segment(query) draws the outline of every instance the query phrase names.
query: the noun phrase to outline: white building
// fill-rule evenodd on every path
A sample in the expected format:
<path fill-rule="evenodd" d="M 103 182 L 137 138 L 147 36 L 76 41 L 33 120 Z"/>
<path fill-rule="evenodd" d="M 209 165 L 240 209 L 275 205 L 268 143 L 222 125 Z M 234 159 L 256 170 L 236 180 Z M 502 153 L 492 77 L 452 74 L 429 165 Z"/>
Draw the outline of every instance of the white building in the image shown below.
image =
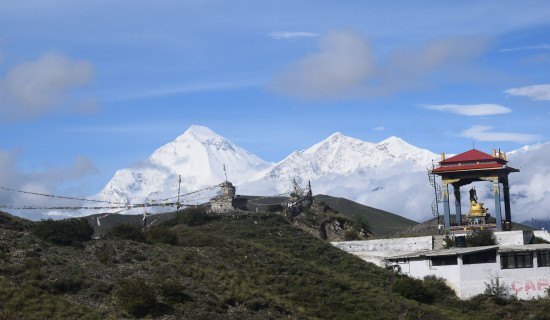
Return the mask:
<path fill-rule="evenodd" d="M 444 278 L 449 286 L 457 293 L 458 297 L 465 299 L 484 292 L 489 281 L 498 277 L 501 283 L 506 285 L 521 299 L 528 299 L 548 296 L 547 292 L 550 282 L 550 244 L 534 244 L 530 245 L 502 246 L 492 246 L 430 250 L 394 256 L 387 259 L 403 273 L 415 278 L 421 279 L 429 275 Z"/>
<path fill-rule="evenodd" d="M 444 278 L 449 286 L 455 291 L 460 298 L 467 299 L 472 296 L 483 293 L 486 288 L 485 284 L 498 277 L 502 283 L 510 287 L 511 291 L 521 299 L 548 296 L 546 291 L 550 283 L 550 244 L 529 245 L 533 235 L 540 238 L 550 241 L 550 234 L 545 230 L 540 231 L 519 231 L 495 232 L 497 246 L 443 249 L 442 242 L 442 236 L 434 236 L 382 239 L 358 241 L 335 242 L 331 243 L 340 249 L 383 267 L 390 265 L 397 266 L 402 273 L 421 280 L 428 275 Z"/>

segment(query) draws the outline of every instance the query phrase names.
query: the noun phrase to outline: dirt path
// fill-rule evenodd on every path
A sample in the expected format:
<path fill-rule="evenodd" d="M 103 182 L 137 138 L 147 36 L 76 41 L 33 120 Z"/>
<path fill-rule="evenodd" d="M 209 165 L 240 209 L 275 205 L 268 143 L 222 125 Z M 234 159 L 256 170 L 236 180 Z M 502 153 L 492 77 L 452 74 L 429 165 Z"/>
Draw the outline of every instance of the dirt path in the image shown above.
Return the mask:
<path fill-rule="evenodd" d="M 386 285 L 385 290 L 391 300 L 401 305 L 401 308 L 400 313 L 398 319 L 401 320 L 405 319 L 405 316 L 408 310 L 409 310 L 409 306 L 403 302 L 393 295 L 391 288 L 395 280 L 395 274 L 392 272 L 391 278 L 389 283 Z"/>

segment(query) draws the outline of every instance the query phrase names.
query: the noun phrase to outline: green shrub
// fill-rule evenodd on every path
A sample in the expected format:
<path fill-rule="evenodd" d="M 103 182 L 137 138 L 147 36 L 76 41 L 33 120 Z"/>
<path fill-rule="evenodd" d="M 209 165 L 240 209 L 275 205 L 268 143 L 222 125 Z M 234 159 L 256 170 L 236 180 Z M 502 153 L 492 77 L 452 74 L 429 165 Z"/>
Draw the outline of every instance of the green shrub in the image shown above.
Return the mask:
<path fill-rule="evenodd" d="M 99 262 L 105 265 L 107 265 L 111 263 L 112 262 L 111 257 L 112 252 L 111 249 L 107 248 L 103 248 L 97 255 L 97 258 Z"/>
<path fill-rule="evenodd" d="M 364 214 L 355 213 L 351 216 L 354 221 L 356 227 L 361 233 L 361 231 L 367 234 L 367 232 L 371 233 L 371 227 L 370 223 Z"/>
<path fill-rule="evenodd" d="M 82 244 L 82 242 L 90 240 L 94 233 L 94 229 L 85 218 L 80 219 L 72 218 L 71 219 L 61 220 L 51 220 L 53 219 L 42 220 L 36 223 L 33 228 L 33 234 L 38 237 L 49 242 L 60 245 L 70 245 L 77 246 Z"/>
<path fill-rule="evenodd" d="M 454 247 L 455 243 L 454 238 L 451 238 L 447 231 L 444 237 L 443 242 L 444 242 L 443 246 L 446 250 L 447 249 Z"/>
<path fill-rule="evenodd" d="M 483 294 L 490 297 L 494 297 L 498 299 L 506 299 L 511 297 L 512 295 L 510 286 L 507 285 L 503 283 L 501 283 L 499 277 L 493 277 L 495 278 L 490 278 L 490 279 L 489 283 L 485 283 L 486 288 Z"/>
<path fill-rule="evenodd" d="M 140 242 L 146 242 L 145 236 L 142 230 L 142 226 L 139 224 L 117 224 L 110 229 L 106 234 L 107 237 L 112 237 L 122 239 L 135 241 Z"/>
<path fill-rule="evenodd" d="M 201 225 L 205 223 L 210 220 L 210 217 L 208 216 L 204 207 L 191 207 L 184 210 L 176 212 L 175 217 L 163 223 L 164 225 L 173 226 L 180 224 L 184 224 L 190 226 L 196 226 Z"/>
<path fill-rule="evenodd" d="M 480 230 L 482 229 L 477 229 L 479 230 L 473 230 L 473 232 L 467 235 L 466 238 L 466 243 L 467 247 L 487 246 L 496 244 L 496 239 L 492 230 L 486 229 Z"/>
<path fill-rule="evenodd" d="M 344 236 L 344 240 L 347 241 L 359 240 L 360 238 L 359 233 L 357 230 L 353 229 L 348 229 L 350 230 L 345 231 Z"/>
<path fill-rule="evenodd" d="M 457 299 L 455 292 L 445 283 L 445 279 L 434 276 L 425 276 L 422 284 L 429 296 L 433 297 L 433 300 L 442 301 L 442 302 L 448 299 Z"/>
<path fill-rule="evenodd" d="M 282 205 L 280 204 L 272 204 L 267 207 L 267 211 L 270 212 L 282 212 L 284 209 Z"/>
<path fill-rule="evenodd" d="M 396 279 L 392 287 L 392 291 L 407 299 L 415 300 L 419 302 L 426 303 L 432 303 L 435 297 L 424 287 L 422 281 L 405 276 Z"/>
<path fill-rule="evenodd" d="M 167 301 L 171 303 L 182 303 L 188 301 L 192 301 L 192 299 L 189 295 L 184 292 L 184 287 L 176 283 L 171 282 L 167 282 L 159 286 L 159 292 L 162 297 Z"/>
<path fill-rule="evenodd" d="M 168 225 L 161 225 L 152 227 L 144 232 L 145 238 L 147 242 L 152 243 L 163 243 L 173 245 L 177 244 L 178 240 L 176 233 L 171 230 Z"/>
<path fill-rule="evenodd" d="M 550 244 L 547 240 L 534 236 L 533 236 L 530 243 L 533 244 Z"/>
<path fill-rule="evenodd" d="M 121 308 L 132 315 L 137 317 L 141 317 L 152 313 L 151 310 L 153 310 L 157 307 L 158 303 L 152 288 L 141 278 L 133 280 L 127 280 L 122 283 L 116 291 L 115 294 L 117 301 Z"/>
<path fill-rule="evenodd" d="M 76 278 L 64 278 L 49 282 L 49 290 L 51 293 L 58 294 L 71 293 L 75 293 L 81 290 L 84 284 L 83 280 L 79 279 L 75 277 Z"/>

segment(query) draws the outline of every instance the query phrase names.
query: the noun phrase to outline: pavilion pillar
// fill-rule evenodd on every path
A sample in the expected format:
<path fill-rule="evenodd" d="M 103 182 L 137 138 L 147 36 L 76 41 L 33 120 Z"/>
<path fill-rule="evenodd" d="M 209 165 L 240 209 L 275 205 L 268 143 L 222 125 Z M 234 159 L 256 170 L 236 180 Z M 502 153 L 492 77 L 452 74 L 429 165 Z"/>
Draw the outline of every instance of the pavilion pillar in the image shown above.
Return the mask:
<path fill-rule="evenodd" d="M 445 227 L 446 229 L 450 229 L 450 213 L 449 198 L 448 185 L 444 180 L 442 184 L 443 185 L 442 202 L 443 200 L 444 208 L 444 221 Z"/>
<path fill-rule="evenodd" d="M 496 221 L 496 225 L 497 231 L 502 231 L 502 216 L 501 211 L 500 190 L 500 185 L 498 179 L 497 179 L 493 181 L 494 187 L 495 208 Z"/>
<path fill-rule="evenodd" d="M 457 222 L 458 225 L 462 225 L 461 203 L 460 186 L 456 184 L 453 184 L 455 201 L 456 223 Z"/>
<path fill-rule="evenodd" d="M 503 192 L 505 211 L 505 222 L 509 223 L 510 226 L 511 224 L 511 214 L 510 201 L 509 186 L 508 179 L 505 179 L 503 183 Z"/>

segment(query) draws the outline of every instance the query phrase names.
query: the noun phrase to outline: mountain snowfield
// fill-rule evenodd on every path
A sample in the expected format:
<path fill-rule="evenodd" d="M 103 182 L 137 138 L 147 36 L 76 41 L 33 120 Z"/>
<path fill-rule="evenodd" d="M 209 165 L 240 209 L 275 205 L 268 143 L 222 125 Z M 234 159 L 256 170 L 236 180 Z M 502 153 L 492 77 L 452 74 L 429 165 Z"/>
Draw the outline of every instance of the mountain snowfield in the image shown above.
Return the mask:
<path fill-rule="evenodd" d="M 218 184 L 226 179 L 223 169 L 225 163 L 228 179 L 236 185 L 238 194 L 253 195 L 273 195 L 290 191 L 293 179 L 303 186 L 310 180 L 314 194 L 326 194 L 349 199 L 370 206 L 389 211 L 417 221 L 422 221 L 432 217 L 431 208 L 434 192 L 428 181 L 427 170 L 440 156 L 430 151 L 416 147 L 397 137 L 391 137 L 378 143 L 366 142 L 336 133 L 306 150 L 296 151 L 276 164 L 267 162 L 239 147 L 206 127 L 192 126 L 183 135 L 156 150 L 148 159 L 130 168 L 119 170 L 102 191 L 93 198 L 115 202 L 140 203 L 177 195 L 178 175 L 182 175 L 181 190 L 182 194 Z M 550 178 L 550 167 L 540 159 L 550 159 L 550 143 L 521 148 L 508 154 L 511 166 L 519 167 L 526 163 L 526 169 L 510 176 L 513 217 L 517 222 L 529 217 L 547 216 L 544 208 L 549 208 L 550 190 L 543 181 Z M 491 204 L 492 195 L 489 187 L 479 182 L 476 187 L 487 204 Z M 544 170 L 532 169 L 532 162 L 544 167 Z M 516 210 L 516 206 L 529 208 L 529 212 Z"/>
<path fill-rule="evenodd" d="M 225 180 L 223 165 L 226 165 L 228 175 L 234 183 L 242 183 L 258 172 L 269 167 L 273 163 L 266 162 L 236 145 L 205 127 L 192 126 L 189 130 L 171 142 L 159 148 L 147 159 L 136 166 L 117 171 L 112 179 L 100 193 L 94 197 L 95 199 L 126 203 L 141 203 L 156 199 L 171 197 L 177 195 L 178 183 L 178 175 L 182 177 L 181 190 L 182 194 L 218 184 Z"/>

